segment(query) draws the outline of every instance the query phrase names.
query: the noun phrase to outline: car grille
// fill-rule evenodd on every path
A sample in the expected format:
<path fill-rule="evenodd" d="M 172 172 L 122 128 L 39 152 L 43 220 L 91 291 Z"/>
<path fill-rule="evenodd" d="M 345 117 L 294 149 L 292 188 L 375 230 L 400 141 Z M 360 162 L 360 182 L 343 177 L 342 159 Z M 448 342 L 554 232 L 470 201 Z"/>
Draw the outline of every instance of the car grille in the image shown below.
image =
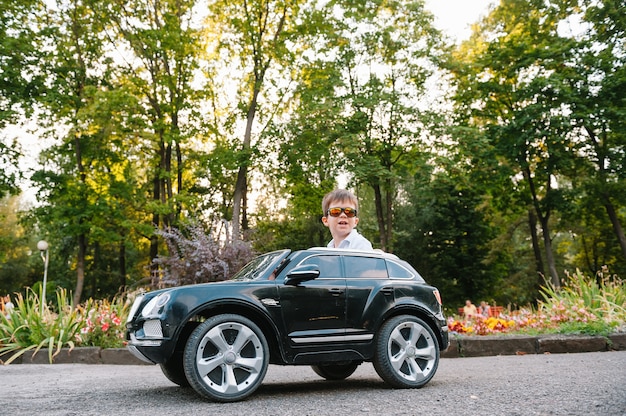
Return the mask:
<path fill-rule="evenodd" d="M 163 334 L 160 320 L 148 320 L 144 322 L 143 328 L 144 330 L 144 334 L 146 337 L 157 338 L 162 338 Z"/>

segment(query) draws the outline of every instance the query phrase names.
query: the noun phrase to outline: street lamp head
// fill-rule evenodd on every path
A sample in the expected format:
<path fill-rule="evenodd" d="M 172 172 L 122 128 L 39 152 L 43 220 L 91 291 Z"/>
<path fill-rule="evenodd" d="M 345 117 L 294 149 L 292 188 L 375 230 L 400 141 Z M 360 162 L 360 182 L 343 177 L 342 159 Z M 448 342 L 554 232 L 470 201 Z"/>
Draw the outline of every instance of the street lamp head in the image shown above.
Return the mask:
<path fill-rule="evenodd" d="M 38 242 L 37 245 L 38 250 L 42 251 L 46 251 L 48 248 L 48 243 L 44 240 L 42 240 Z"/>

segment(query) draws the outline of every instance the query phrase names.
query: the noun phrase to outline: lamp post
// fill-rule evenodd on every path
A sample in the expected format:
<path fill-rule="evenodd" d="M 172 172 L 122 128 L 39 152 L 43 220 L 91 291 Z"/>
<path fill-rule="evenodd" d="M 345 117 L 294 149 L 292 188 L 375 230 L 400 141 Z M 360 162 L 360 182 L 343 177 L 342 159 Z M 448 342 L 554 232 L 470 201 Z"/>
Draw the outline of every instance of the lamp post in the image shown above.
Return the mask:
<path fill-rule="evenodd" d="M 42 292 L 41 307 L 41 313 L 43 316 L 44 307 L 46 300 L 47 271 L 48 268 L 49 254 L 48 250 L 49 244 L 44 240 L 42 240 L 37 243 L 37 247 L 40 251 L 40 254 L 44 262 L 44 271 Z"/>

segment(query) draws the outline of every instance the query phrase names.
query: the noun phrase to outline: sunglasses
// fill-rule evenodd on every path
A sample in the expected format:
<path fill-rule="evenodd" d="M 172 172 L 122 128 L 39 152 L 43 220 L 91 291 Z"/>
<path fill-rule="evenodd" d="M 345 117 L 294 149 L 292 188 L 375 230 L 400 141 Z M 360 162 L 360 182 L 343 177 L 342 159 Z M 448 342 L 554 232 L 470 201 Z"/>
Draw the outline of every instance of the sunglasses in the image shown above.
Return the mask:
<path fill-rule="evenodd" d="M 339 217 L 343 211 L 343 214 L 344 212 L 346 216 L 350 218 L 354 217 L 357 215 L 357 211 L 355 208 L 345 207 L 347 208 L 334 207 L 328 209 L 327 214 L 328 215 L 332 217 Z"/>

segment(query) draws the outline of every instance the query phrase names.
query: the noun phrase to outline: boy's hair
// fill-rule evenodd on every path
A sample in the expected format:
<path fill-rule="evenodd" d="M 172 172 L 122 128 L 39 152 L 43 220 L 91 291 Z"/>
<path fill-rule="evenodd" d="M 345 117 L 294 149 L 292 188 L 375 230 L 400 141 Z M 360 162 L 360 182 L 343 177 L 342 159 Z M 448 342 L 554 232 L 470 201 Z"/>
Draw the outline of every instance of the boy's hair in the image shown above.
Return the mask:
<path fill-rule="evenodd" d="M 332 201 L 345 202 L 351 202 L 358 211 L 358 201 L 356 196 L 351 192 L 345 189 L 335 189 L 324 196 L 322 203 L 322 208 L 323 216 L 326 216 L 329 208 Z"/>

